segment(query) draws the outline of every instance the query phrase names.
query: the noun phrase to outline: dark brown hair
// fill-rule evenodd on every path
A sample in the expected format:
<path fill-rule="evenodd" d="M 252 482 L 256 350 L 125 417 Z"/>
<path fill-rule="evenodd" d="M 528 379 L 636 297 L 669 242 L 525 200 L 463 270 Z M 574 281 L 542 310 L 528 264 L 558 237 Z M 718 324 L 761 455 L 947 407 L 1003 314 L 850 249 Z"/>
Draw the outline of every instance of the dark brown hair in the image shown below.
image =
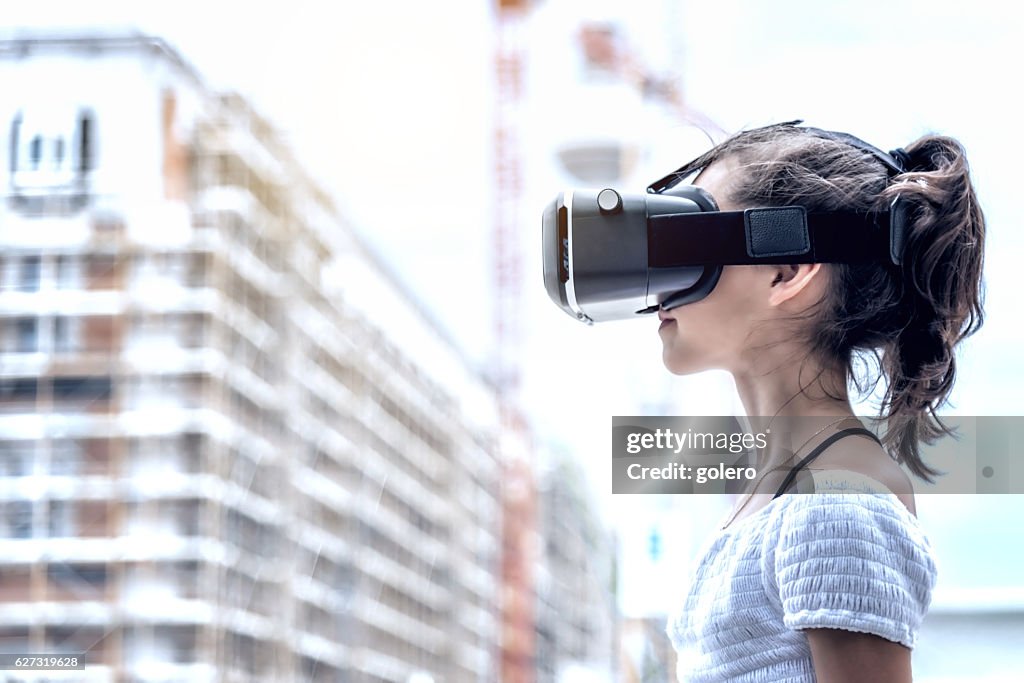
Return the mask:
<path fill-rule="evenodd" d="M 886 211 L 897 195 L 910 204 L 911 216 L 903 245 L 902 266 L 881 263 L 832 264 L 829 291 L 810 314 L 809 325 L 802 326 L 811 352 L 827 363 L 838 363 L 855 387 L 864 393 L 884 375 L 887 384 L 880 411 L 887 428 L 882 440 L 890 454 L 928 482 L 938 472 L 921 461 L 919 446 L 952 432 L 935 413 L 948 399 L 955 379 L 955 345 L 978 330 L 983 321 L 982 284 L 984 218 L 977 201 L 963 147 L 955 138 L 929 134 L 906 146 L 910 169 L 893 177 L 876 156 L 853 145 L 790 122 L 738 133 L 680 170 L 687 176 L 726 156 L 737 160 L 739 177 L 733 179 L 731 201 L 741 206 L 773 206 L 802 205 L 809 211 Z M 853 362 L 864 353 L 877 360 L 875 377 L 859 377 Z"/>

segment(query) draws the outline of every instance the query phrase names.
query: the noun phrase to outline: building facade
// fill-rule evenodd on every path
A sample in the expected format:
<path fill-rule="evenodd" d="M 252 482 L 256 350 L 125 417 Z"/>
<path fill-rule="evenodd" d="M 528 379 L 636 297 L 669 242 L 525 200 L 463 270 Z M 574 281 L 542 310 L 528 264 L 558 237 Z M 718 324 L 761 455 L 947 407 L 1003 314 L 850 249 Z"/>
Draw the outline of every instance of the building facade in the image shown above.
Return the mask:
<path fill-rule="evenodd" d="M 17 39 L 0 44 L 0 128 L 6 132 L 0 223 L 0 652 L 85 653 L 89 668 L 64 679 L 107 681 L 495 681 L 499 675 L 502 513 L 498 410 L 493 394 L 360 242 L 326 194 L 307 176 L 265 121 L 241 98 L 211 92 L 180 56 L 158 39 L 132 35 Z"/>
<path fill-rule="evenodd" d="M 559 683 L 575 681 L 590 683 L 608 683 L 620 680 L 617 657 L 619 626 L 616 584 L 617 568 L 614 537 L 600 520 L 580 466 L 565 453 L 552 452 L 539 480 L 538 503 L 538 529 L 542 542 L 540 575 L 537 582 L 536 629 L 537 683 Z"/>

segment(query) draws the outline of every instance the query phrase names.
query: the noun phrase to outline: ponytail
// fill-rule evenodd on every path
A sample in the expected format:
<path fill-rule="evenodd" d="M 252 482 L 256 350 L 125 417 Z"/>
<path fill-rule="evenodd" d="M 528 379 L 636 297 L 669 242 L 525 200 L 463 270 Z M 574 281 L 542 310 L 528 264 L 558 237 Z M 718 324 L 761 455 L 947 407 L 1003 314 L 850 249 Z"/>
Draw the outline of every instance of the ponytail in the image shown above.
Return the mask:
<path fill-rule="evenodd" d="M 910 162 L 908 172 L 900 175 L 880 194 L 879 207 L 889 204 L 898 196 L 911 207 L 911 218 L 903 248 L 903 264 L 898 275 L 902 295 L 900 305 L 901 323 L 894 336 L 882 346 L 882 370 L 888 380 L 882 408 L 888 427 L 883 441 L 892 454 L 916 474 L 929 481 L 937 472 L 920 461 L 919 443 L 930 443 L 951 432 L 935 413 L 948 399 L 955 379 L 956 364 L 954 346 L 978 330 L 983 321 L 981 274 L 983 265 L 984 221 L 970 178 L 964 150 L 956 140 L 942 136 L 925 136 L 906 148 Z"/>

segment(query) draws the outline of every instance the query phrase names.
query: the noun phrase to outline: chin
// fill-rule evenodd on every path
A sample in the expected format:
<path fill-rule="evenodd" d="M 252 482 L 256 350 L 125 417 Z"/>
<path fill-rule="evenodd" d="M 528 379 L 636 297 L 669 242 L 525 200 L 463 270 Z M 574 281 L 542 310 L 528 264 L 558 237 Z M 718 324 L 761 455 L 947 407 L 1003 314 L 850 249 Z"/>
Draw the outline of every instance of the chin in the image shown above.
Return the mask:
<path fill-rule="evenodd" d="M 668 371 L 676 375 L 688 375 L 697 373 L 712 369 L 711 364 L 704 362 L 699 358 L 691 354 L 682 353 L 666 349 L 663 353 L 663 363 Z"/>

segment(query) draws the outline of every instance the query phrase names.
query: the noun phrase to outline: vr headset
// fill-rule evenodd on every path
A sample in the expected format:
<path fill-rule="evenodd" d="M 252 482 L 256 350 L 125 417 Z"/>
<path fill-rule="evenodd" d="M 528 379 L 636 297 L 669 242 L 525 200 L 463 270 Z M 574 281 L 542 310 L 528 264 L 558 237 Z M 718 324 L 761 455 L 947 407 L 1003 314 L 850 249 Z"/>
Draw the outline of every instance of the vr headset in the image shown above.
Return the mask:
<path fill-rule="evenodd" d="M 681 184 L 688 164 L 649 186 L 646 194 L 623 194 L 613 189 L 564 191 L 545 208 L 542 219 L 543 279 L 550 298 L 568 314 L 586 323 L 623 319 L 667 310 L 703 299 L 714 289 L 725 265 L 879 262 L 900 265 L 909 207 L 897 198 L 886 212 L 809 212 L 802 206 L 751 208 L 740 211 L 720 211 L 713 197 L 701 188 Z M 851 144 L 877 157 L 892 174 L 905 172 L 902 150 L 887 154 L 849 134 L 804 128 L 814 134 Z"/>

